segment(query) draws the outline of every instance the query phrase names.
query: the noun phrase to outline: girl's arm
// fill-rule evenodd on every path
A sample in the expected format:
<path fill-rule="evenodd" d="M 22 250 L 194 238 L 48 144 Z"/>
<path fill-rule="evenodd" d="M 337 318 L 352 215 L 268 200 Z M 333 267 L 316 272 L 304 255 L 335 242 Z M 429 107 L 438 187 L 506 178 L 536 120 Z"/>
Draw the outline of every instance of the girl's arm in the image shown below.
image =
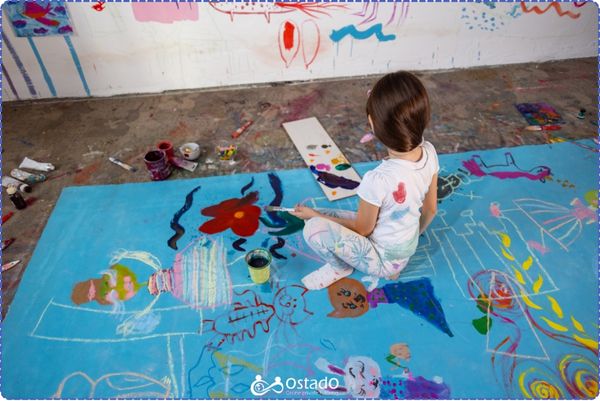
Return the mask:
<path fill-rule="evenodd" d="M 379 211 L 379 207 L 371 204 L 359 198 L 359 205 L 356 219 L 349 219 L 330 216 L 320 213 L 315 210 L 308 207 L 299 205 L 295 207 L 295 212 L 291 212 L 292 215 L 302 219 L 308 219 L 314 217 L 320 217 L 328 219 L 342 225 L 347 228 L 363 236 L 367 236 L 371 234 L 376 224 Z"/>
<path fill-rule="evenodd" d="M 429 188 L 424 200 L 423 205 L 421 210 L 420 225 L 420 235 L 424 232 L 431 222 L 435 216 L 437 212 L 437 189 L 438 175 L 434 174 Z"/>

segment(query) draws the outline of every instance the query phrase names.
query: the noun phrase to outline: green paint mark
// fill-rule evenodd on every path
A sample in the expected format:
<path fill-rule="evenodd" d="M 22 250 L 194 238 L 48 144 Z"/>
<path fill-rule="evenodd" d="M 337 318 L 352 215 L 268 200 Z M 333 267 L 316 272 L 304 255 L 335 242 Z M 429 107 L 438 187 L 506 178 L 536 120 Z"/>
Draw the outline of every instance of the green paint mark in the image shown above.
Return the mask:
<path fill-rule="evenodd" d="M 492 322 L 494 322 L 488 317 L 490 316 L 485 315 L 478 319 L 474 319 L 472 322 L 473 325 L 478 332 L 483 335 L 487 334 L 487 333 L 492 326 Z"/>
<path fill-rule="evenodd" d="M 342 163 L 335 166 L 335 169 L 339 171 L 343 171 L 348 169 L 352 166 L 349 164 Z"/>

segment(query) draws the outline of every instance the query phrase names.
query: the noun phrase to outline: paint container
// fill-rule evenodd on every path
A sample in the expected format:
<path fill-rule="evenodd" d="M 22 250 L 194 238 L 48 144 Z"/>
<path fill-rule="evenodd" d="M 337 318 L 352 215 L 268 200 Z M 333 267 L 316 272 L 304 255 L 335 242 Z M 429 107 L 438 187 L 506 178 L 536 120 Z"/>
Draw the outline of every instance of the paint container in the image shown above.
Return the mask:
<path fill-rule="evenodd" d="M 270 276 L 270 266 L 272 259 L 270 252 L 266 249 L 262 248 L 257 248 L 247 253 L 245 260 L 248 266 L 250 276 L 252 281 L 257 284 L 261 284 L 265 283 L 269 280 Z"/>
<path fill-rule="evenodd" d="M 15 186 L 9 186 L 6 191 L 10 199 L 17 209 L 21 210 L 27 207 L 27 204 Z"/>
<path fill-rule="evenodd" d="M 158 149 L 164 152 L 169 161 L 174 157 L 174 153 L 173 144 L 169 141 L 165 140 L 161 141 L 156 145 Z"/>
<path fill-rule="evenodd" d="M 167 157 L 165 152 L 161 150 L 154 150 L 148 152 L 144 157 L 144 161 L 149 172 L 152 180 L 157 181 L 166 179 L 172 173 L 172 168 L 168 161 Z"/>
<path fill-rule="evenodd" d="M 220 142 L 216 147 L 217 157 L 218 155 L 219 160 L 224 161 L 228 161 L 232 162 L 237 152 L 237 146 L 226 142 Z"/>
<path fill-rule="evenodd" d="M 200 147 L 198 144 L 190 142 L 191 143 L 186 143 L 182 145 L 179 149 L 180 152 L 184 159 L 192 161 L 197 159 L 199 157 L 200 153 Z"/>

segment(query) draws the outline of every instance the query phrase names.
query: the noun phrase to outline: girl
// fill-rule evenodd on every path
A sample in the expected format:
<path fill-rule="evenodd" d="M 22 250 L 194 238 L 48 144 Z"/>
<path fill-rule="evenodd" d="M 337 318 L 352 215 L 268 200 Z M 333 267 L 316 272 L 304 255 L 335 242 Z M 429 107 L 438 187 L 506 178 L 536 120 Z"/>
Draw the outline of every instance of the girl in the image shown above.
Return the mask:
<path fill-rule="evenodd" d="M 372 276 L 396 279 L 416 250 L 419 236 L 433 220 L 437 210 L 437 174 L 439 170 L 438 158 L 433 145 L 422 138 L 430 117 L 430 107 L 427 93 L 423 85 L 417 77 L 407 72 L 397 72 L 386 75 L 377 82 L 371 91 L 366 106 L 368 120 L 375 136 L 386 146 L 389 154 L 379 166 L 365 174 L 357 191 L 359 202 L 358 212 L 338 211 L 318 211 L 298 204 L 292 214 L 307 221 L 304 228 L 304 237 L 311 248 L 327 262 L 324 266 L 304 277 L 302 281 L 306 288 L 313 290 L 324 288 L 350 274 L 355 269 Z"/>

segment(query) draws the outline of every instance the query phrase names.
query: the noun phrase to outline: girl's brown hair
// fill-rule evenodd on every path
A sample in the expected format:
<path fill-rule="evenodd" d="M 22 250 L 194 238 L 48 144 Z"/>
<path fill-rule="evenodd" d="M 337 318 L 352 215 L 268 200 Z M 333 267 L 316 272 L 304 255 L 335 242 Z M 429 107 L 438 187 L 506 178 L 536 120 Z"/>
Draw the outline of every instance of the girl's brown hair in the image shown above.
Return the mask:
<path fill-rule="evenodd" d="M 430 108 L 429 99 L 425 88 L 419 79 L 409 72 L 400 71 L 385 75 L 376 83 L 371 91 L 367 102 L 366 111 L 372 120 L 375 136 L 387 147 L 398 152 L 408 152 L 420 145 L 423 138 L 423 133 L 430 119 Z"/>

